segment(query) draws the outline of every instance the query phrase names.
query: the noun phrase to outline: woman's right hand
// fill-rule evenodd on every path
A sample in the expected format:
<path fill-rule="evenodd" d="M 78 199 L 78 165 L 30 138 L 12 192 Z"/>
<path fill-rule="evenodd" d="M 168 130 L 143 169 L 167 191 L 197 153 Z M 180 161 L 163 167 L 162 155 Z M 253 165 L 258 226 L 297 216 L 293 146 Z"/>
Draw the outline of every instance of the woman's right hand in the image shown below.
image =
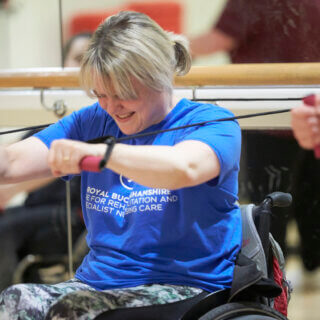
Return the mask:
<path fill-rule="evenodd" d="M 90 144 L 78 141 L 71 140 L 65 139 L 60 139 L 52 142 L 51 147 L 49 151 L 48 158 L 48 163 L 50 167 L 52 174 L 56 177 L 69 174 L 78 174 L 81 170 L 80 165 L 81 161 L 84 157 L 89 156 L 103 157 L 106 148 L 106 144 Z"/>

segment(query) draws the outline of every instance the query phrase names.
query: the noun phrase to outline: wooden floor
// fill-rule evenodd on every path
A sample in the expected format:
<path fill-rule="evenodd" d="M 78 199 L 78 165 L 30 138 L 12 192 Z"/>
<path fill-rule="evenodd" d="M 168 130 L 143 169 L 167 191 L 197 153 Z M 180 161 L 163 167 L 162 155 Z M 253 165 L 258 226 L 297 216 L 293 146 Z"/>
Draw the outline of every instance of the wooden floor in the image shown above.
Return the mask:
<path fill-rule="evenodd" d="M 298 257 L 292 257 L 288 259 L 287 268 L 287 277 L 291 280 L 294 287 L 289 305 L 288 318 L 291 320 L 320 320 L 320 269 L 310 274 L 306 274 L 303 270 L 301 263 Z"/>
<path fill-rule="evenodd" d="M 301 260 L 299 256 L 292 255 L 287 258 L 286 269 L 287 277 L 292 283 L 294 291 L 293 289 L 291 300 L 289 303 L 288 318 L 291 320 L 320 320 L 320 267 L 315 272 L 307 273 L 303 268 Z M 288 242 L 293 246 L 298 244 L 299 240 L 297 234 L 296 225 L 290 224 L 288 232 Z"/>

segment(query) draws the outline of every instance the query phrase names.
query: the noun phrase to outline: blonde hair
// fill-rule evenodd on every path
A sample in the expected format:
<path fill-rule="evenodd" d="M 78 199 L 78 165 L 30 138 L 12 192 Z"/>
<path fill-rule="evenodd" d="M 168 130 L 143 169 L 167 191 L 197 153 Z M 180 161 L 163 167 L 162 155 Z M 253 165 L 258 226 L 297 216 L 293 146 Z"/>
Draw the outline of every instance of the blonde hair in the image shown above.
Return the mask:
<path fill-rule="evenodd" d="M 165 31 L 155 22 L 146 15 L 138 12 L 123 11 L 106 19 L 98 28 L 94 34 L 88 49 L 82 60 L 80 74 L 80 83 L 90 96 L 91 91 L 97 80 L 102 79 L 106 92 L 112 92 L 122 99 L 132 99 L 137 97 L 136 93 L 132 85 L 132 77 L 135 78 L 143 84 L 157 91 L 172 91 L 173 81 L 173 75 L 185 75 L 189 70 L 191 66 L 191 59 L 187 41 L 183 36 Z"/>

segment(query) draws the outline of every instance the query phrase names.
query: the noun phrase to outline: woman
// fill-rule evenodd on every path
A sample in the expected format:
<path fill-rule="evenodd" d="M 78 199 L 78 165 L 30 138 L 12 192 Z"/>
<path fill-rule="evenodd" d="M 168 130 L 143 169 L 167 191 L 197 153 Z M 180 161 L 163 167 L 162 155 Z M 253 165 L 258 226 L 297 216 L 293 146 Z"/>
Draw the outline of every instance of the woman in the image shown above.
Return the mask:
<path fill-rule="evenodd" d="M 105 169 L 100 173 L 81 172 L 82 184 L 82 203 L 85 223 L 88 230 L 87 240 L 90 251 L 77 271 L 74 279 L 55 285 L 16 285 L 3 292 L 0 297 L 0 312 L 11 320 L 19 313 L 42 320 L 46 313 L 61 319 L 71 314 L 75 317 L 85 314 L 90 319 L 105 310 L 118 308 L 170 303 L 194 297 L 205 291 L 210 292 L 230 287 L 235 259 L 240 247 L 241 237 L 240 209 L 236 204 L 240 149 L 240 129 L 236 121 L 226 121 L 132 139 L 115 145 Z M 231 116 L 231 112 L 216 106 L 192 102 L 186 99 L 178 101 L 172 95 L 172 82 L 174 74 L 182 75 L 188 72 L 191 64 L 190 57 L 184 38 L 164 31 L 146 15 L 134 12 L 122 12 L 107 19 L 95 32 L 81 66 L 81 82 L 88 93 L 98 99 L 97 103 L 76 112 L 32 137 L 1 150 L 1 181 L 8 182 L 50 175 L 63 176 L 80 173 L 79 163 L 86 155 L 103 156 L 106 151 L 106 144 L 88 144 L 84 142 L 109 134 L 117 138 L 138 133 L 142 133 Z"/>

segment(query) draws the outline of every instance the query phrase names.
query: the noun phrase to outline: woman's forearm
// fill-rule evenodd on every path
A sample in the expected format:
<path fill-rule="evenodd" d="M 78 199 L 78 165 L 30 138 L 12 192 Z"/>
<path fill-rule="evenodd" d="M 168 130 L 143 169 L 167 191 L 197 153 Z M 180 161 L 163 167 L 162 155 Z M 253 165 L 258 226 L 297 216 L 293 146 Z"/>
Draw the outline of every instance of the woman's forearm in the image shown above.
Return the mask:
<path fill-rule="evenodd" d="M 106 167 L 117 173 L 122 175 L 138 183 L 149 187 L 160 188 L 175 189 L 192 186 L 205 182 L 219 175 L 220 171 L 220 164 L 218 159 L 212 148 L 203 142 L 190 140 L 179 143 L 174 146 L 144 145 L 139 146 L 117 143 L 112 150 L 111 155 L 107 163 Z M 106 144 L 91 144 L 70 140 L 62 139 L 53 141 L 49 152 L 48 161 L 50 167 L 53 175 L 58 176 L 69 174 L 76 174 L 80 172 L 79 163 L 87 156 L 103 156 L 106 151 Z"/>
<path fill-rule="evenodd" d="M 206 145 L 200 142 L 194 141 L 190 141 L 173 147 L 167 146 L 133 146 L 121 144 L 116 145 L 108 162 L 107 167 L 116 172 L 120 173 L 136 182 L 149 187 L 175 189 L 197 185 L 218 176 L 220 168 L 218 159 L 212 150 Z"/>
<path fill-rule="evenodd" d="M 38 189 L 48 184 L 53 181 L 54 181 L 54 178 L 47 178 L 43 179 L 38 179 L 30 181 L 26 181 L 18 183 L 12 184 L 0 185 L 0 209 L 2 209 L 6 207 L 12 198 L 18 194 L 23 192 L 27 192 L 28 193 Z"/>
<path fill-rule="evenodd" d="M 52 177 L 48 177 L 50 178 L 36 179 L 34 180 L 21 182 L 10 186 L 15 189 L 17 194 L 18 193 L 23 192 L 28 192 L 26 193 L 32 192 L 38 189 L 47 185 L 55 180 L 56 179 Z"/>
<path fill-rule="evenodd" d="M 107 165 L 108 168 L 131 179 L 136 182 L 146 186 L 151 187 L 174 189 L 187 185 L 187 173 L 188 171 L 183 160 L 179 158 L 178 154 L 174 152 L 172 147 L 164 146 L 159 146 L 155 147 L 151 146 L 130 146 L 121 144 L 115 145 L 115 147 Z"/>
<path fill-rule="evenodd" d="M 1 146 L 0 149 L 0 184 L 9 183 L 16 183 L 34 179 L 47 177 L 51 176 L 47 160 L 48 149 L 39 139 L 32 137 L 5 147 Z"/>

